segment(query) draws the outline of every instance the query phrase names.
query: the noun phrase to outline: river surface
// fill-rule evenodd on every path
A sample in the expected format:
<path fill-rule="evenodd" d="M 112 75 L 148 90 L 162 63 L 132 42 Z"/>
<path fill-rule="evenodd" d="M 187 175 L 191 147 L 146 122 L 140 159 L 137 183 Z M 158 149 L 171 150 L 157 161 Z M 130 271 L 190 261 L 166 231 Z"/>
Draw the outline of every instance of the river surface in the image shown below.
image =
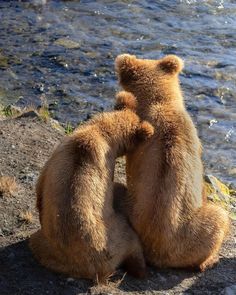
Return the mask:
<path fill-rule="evenodd" d="M 0 103 L 4 105 L 13 104 L 20 106 L 48 104 L 53 117 L 63 123 L 70 122 L 74 125 L 88 118 L 94 113 L 112 108 L 115 92 L 119 89 L 114 70 L 114 58 L 121 53 L 130 53 L 142 58 L 159 58 L 166 54 L 177 54 L 185 60 L 185 68 L 180 77 L 187 107 L 198 129 L 204 148 L 204 158 L 206 173 L 215 175 L 224 181 L 236 187 L 236 0 L 214 1 L 207 0 L 147 1 L 48 1 L 44 0 L 24 1 L 0 1 Z"/>

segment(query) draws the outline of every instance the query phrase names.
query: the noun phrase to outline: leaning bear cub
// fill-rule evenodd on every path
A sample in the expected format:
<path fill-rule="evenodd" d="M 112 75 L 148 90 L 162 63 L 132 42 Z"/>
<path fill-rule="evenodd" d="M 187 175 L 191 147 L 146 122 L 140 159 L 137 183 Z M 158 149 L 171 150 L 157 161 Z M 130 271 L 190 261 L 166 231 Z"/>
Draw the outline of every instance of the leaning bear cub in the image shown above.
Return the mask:
<path fill-rule="evenodd" d="M 146 122 L 141 122 L 138 116 L 130 110 L 126 110 L 100 114 L 79 128 L 70 136 L 66 137 L 54 152 L 44 167 L 37 184 L 37 205 L 40 217 L 41 229 L 30 237 L 30 246 L 34 254 L 43 265 L 55 271 L 64 273 L 76 277 L 103 280 L 113 273 L 118 266 L 123 264 L 131 274 L 141 277 L 145 274 L 145 264 L 139 239 L 124 217 L 113 210 L 113 192 L 114 188 L 113 177 L 116 157 L 123 155 L 128 151 L 133 150 L 137 144 L 151 136 L 153 132 L 152 126 Z"/>
<path fill-rule="evenodd" d="M 218 261 L 218 254 L 222 243 L 228 231 L 229 219 L 226 212 L 220 207 L 206 201 L 203 192 L 203 167 L 201 159 L 201 144 L 195 127 L 185 107 L 179 83 L 178 76 L 183 67 L 183 61 L 175 55 L 167 56 L 159 60 L 143 60 L 131 55 L 125 54 L 117 57 L 116 62 L 116 68 L 121 86 L 130 93 L 122 92 L 117 97 L 117 108 L 136 108 L 137 113 L 142 119 L 150 122 L 155 127 L 155 133 L 151 139 L 141 145 L 127 156 L 127 183 L 130 199 L 127 203 L 132 208 L 126 210 L 131 223 L 141 239 L 148 262 L 159 267 L 196 267 L 203 271 Z"/>

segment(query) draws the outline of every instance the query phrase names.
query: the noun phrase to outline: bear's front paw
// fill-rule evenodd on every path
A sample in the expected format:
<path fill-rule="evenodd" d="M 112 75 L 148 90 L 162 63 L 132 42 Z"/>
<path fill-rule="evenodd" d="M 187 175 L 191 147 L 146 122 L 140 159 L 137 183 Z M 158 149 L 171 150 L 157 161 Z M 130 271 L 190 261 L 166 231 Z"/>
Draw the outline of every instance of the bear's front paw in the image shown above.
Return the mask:
<path fill-rule="evenodd" d="M 125 91 L 119 91 L 121 92 L 117 93 L 116 98 L 115 110 L 117 110 L 130 109 L 134 111 L 136 109 L 137 103 L 136 99 L 132 93 Z"/>
<path fill-rule="evenodd" d="M 154 128 L 150 123 L 146 121 L 142 121 L 140 124 L 140 127 L 138 131 L 138 135 L 141 139 L 145 140 L 151 137 L 154 133 Z"/>

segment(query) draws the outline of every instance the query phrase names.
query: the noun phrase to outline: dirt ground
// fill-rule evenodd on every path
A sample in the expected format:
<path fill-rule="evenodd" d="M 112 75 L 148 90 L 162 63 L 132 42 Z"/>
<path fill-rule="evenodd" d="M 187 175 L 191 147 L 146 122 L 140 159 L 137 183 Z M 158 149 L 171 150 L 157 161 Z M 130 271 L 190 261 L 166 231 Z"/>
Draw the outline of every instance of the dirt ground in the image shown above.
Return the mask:
<path fill-rule="evenodd" d="M 227 292 L 225 288 L 236 284 L 236 223 L 232 225 L 231 235 L 221 251 L 221 259 L 219 264 L 214 268 L 203 273 L 193 272 L 182 270 L 161 270 L 152 268 L 148 269 L 149 273 L 146 280 L 137 280 L 125 275 L 120 269 L 107 286 L 93 286 L 90 281 L 70 278 L 49 271 L 38 264 L 33 257 L 28 247 L 28 238 L 39 226 L 38 217 L 35 208 L 35 195 L 34 188 L 39 172 L 52 150 L 63 135 L 61 131 L 55 129 L 49 123 L 45 123 L 32 112 L 19 118 L 4 120 L 0 121 L 0 176 L 8 175 L 15 178 L 18 186 L 11 196 L 0 194 L 0 243 L 1 247 L 0 256 L 0 295 L 53 294 L 73 295 L 82 294 L 183 294 L 236 294 Z M 125 180 L 123 162 L 119 161 L 117 167 L 117 176 L 121 181 Z"/>

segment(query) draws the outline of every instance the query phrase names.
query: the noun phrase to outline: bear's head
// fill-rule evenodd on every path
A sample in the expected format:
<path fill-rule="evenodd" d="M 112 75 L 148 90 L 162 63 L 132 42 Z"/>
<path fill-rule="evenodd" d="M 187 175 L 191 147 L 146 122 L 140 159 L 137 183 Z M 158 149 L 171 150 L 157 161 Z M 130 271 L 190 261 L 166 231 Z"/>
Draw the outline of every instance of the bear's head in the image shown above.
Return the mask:
<path fill-rule="evenodd" d="M 138 101 L 138 103 L 145 100 L 149 102 L 160 102 L 165 100 L 178 98 L 182 100 L 181 90 L 179 86 L 179 81 L 178 76 L 183 68 L 183 61 L 178 57 L 174 55 L 168 55 L 161 59 L 157 60 L 138 59 L 135 55 L 123 54 L 116 57 L 115 66 L 121 86 L 126 90 L 134 94 Z"/>
<path fill-rule="evenodd" d="M 115 138 L 117 139 L 116 144 L 114 145 L 118 147 L 117 151 L 117 156 L 122 156 L 136 149 L 139 144 L 141 144 L 150 138 L 154 133 L 154 127 L 148 122 L 140 119 L 140 117 L 128 108 L 123 110 L 117 111 L 117 114 L 120 114 L 119 124 L 116 125 L 116 133 Z"/>

